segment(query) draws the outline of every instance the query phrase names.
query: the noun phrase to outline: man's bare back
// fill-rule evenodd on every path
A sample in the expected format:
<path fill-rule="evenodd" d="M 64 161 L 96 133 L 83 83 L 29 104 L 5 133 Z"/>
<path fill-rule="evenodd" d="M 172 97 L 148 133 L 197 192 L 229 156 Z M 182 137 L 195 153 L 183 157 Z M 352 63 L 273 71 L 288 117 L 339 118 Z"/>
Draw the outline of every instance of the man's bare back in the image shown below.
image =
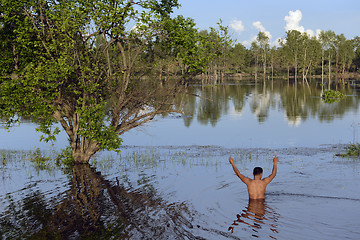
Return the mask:
<path fill-rule="evenodd" d="M 265 199 L 265 191 L 267 186 L 273 179 L 276 176 L 277 170 L 278 157 L 275 154 L 274 160 L 273 158 L 274 163 L 273 167 L 272 172 L 269 176 L 263 179 L 262 178 L 262 169 L 258 167 L 254 169 L 254 179 L 251 179 L 242 175 L 236 167 L 234 163 L 233 157 L 232 159 L 230 156 L 229 161 L 231 165 L 232 165 L 233 169 L 236 174 L 247 186 L 248 191 L 249 195 L 249 199 Z"/>

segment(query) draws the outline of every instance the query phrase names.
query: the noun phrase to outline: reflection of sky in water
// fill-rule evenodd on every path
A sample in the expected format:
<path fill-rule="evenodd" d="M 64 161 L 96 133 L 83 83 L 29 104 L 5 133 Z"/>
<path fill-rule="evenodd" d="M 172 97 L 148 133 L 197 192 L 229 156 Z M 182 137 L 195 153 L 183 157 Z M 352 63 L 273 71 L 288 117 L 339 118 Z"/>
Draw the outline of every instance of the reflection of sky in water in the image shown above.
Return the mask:
<path fill-rule="evenodd" d="M 246 187 L 234 173 L 228 162 L 228 156 L 232 155 L 240 171 L 250 177 L 254 166 L 263 166 L 265 177 L 270 174 L 272 166 L 271 157 L 274 153 L 272 149 L 232 149 L 217 147 L 187 147 L 142 147 L 132 147 L 124 148 L 120 156 L 114 154 L 113 162 L 107 158 L 98 158 L 97 176 L 103 176 L 117 186 L 117 179 L 130 181 L 126 188 L 131 192 L 139 193 L 143 189 L 149 189 L 155 198 L 160 197 L 173 205 L 178 203 L 185 207 L 181 213 L 194 226 L 189 230 L 192 234 L 208 239 L 249 239 L 257 236 L 261 239 L 270 239 L 274 237 L 278 239 L 355 239 L 360 235 L 358 225 L 358 210 L 360 206 L 360 192 L 356 191 L 360 180 L 360 162 L 354 159 L 338 158 L 333 155 L 339 152 L 342 147 L 300 148 L 283 149 L 275 151 L 280 157 L 277 176 L 267 188 L 265 213 L 260 212 L 260 222 L 256 222 L 254 217 L 245 216 L 254 213 L 253 207 L 249 206 Z M 26 197 L 29 193 L 39 191 L 51 205 L 50 197 L 61 203 L 63 199 L 68 199 L 66 192 L 74 181 L 58 169 L 49 172 L 43 171 L 38 172 L 32 167 L 33 163 L 28 161 L 21 165 L 18 158 L 13 164 L 10 160 L 6 165 L 0 190 L 0 213 L 10 203 L 5 197 L 8 192 L 17 201 Z M 235 225 L 232 233 L 228 230 L 240 213 L 242 222 Z M 165 204 L 160 208 L 148 211 L 157 215 L 167 205 Z M 155 162 L 140 156 L 150 156 L 154 152 Z M 181 222 L 177 227 L 184 227 L 186 222 Z M 109 207 L 109 202 L 105 202 L 104 206 Z M 110 192 L 104 189 L 103 194 Z"/>
<path fill-rule="evenodd" d="M 351 112 L 345 113 L 341 118 L 335 116 L 334 120 L 320 122 L 318 117 L 309 117 L 304 121 L 297 120 L 296 124 L 288 120 L 284 113 L 278 110 L 270 107 L 267 119 L 263 122 L 259 123 L 257 117 L 251 112 L 249 104 L 246 104 L 242 112 L 236 112 L 230 101 L 229 112 L 222 116 L 213 128 L 210 123 L 206 125 L 201 124 L 197 121 L 195 115 L 189 128 L 184 125 L 184 120 L 180 117 L 160 118 L 137 129 L 134 129 L 123 135 L 124 145 L 215 145 L 227 147 L 266 147 L 273 148 L 297 146 L 316 147 L 322 144 L 334 144 L 341 143 L 345 144 L 353 142 L 354 135 L 358 141 L 360 125 L 355 124 L 360 122 L 360 111 L 355 109 Z M 32 124 L 23 124 L 19 127 L 16 127 L 7 131 L 1 128 L 0 144 L 1 148 L 14 149 L 32 149 L 36 146 L 42 148 L 48 148 L 51 144 L 41 143 L 38 142 L 41 134 L 36 132 Z M 63 148 L 67 143 L 67 138 L 63 132 L 58 138 L 55 148 Z"/>
<path fill-rule="evenodd" d="M 124 164 L 116 154 L 112 165 L 104 169 L 97 169 L 108 179 L 112 181 L 125 174 L 134 185 L 136 191 L 142 187 L 152 186 L 158 194 L 169 202 L 184 203 L 196 210 L 197 215 L 192 215 L 193 227 L 190 232 L 208 239 L 228 239 L 232 237 L 243 239 L 257 236 L 261 239 L 267 239 L 271 236 L 280 239 L 304 238 L 339 239 L 343 238 L 354 239 L 360 234 L 358 228 L 358 211 L 360 204 L 360 192 L 356 191 L 359 180 L 359 161 L 340 158 L 333 156 L 341 150 L 330 147 L 311 149 L 294 148 L 277 150 L 280 160 L 278 175 L 267 188 L 265 214 L 259 218 L 263 223 L 255 223 L 254 219 L 241 214 L 254 213 L 248 203 L 246 187 L 234 174 L 226 159 L 233 154 L 237 166 L 245 175 L 251 176 L 253 166 L 263 166 L 266 177 L 270 173 L 272 166 L 271 156 L 275 153 L 273 148 L 296 146 L 317 147 L 322 144 L 347 143 L 353 141 L 354 134 L 359 139 L 360 109 L 347 110 L 343 116 L 336 116 L 330 121 L 320 121 L 320 115 L 309 115 L 306 120 L 289 121 L 284 112 L 277 107 L 270 107 L 266 118 L 261 124 L 251 109 L 249 98 L 241 112 L 236 112 L 231 100 L 228 108 L 215 125 L 199 123 L 195 114 L 189 128 L 184 125 L 184 119 L 180 117 L 159 118 L 143 127 L 133 130 L 123 136 L 125 145 L 215 145 L 227 147 L 264 147 L 272 149 L 254 150 L 196 147 L 154 149 L 161 152 L 156 166 L 150 167 L 146 165 L 138 167 L 130 157 L 129 163 Z M 22 165 L 8 163 L 5 169 L 15 168 L 13 175 L 3 174 L 0 195 L 0 211 L 4 210 L 5 199 L 1 197 L 10 192 L 17 201 L 27 194 L 27 189 L 40 189 L 47 196 L 57 196 L 68 188 L 69 179 L 59 171 L 38 173 L 35 169 Z M 4 149 L 34 149 L 35 146 L 44 149 L 50 148 L 50 143 L 39 143 L 40 134 L 35 131 L 33 124 L 23 124 L 8 131 L 0 128 L 0 146 Z M 63 148 L 67 143 L 67 138 L 63 132 L 54 148 Z M 121 156 L 134 156 L 132 152 L 138 152 L 140 148 L 123 148 Z M 240 213 L 242 222 L 235 226 L 232 234 L 228 229 Z M 177 157 L 171 158 L 170 150 Z M 154 148 L 143 148 L 153 152 Z"/>
<path fill-rule="evenodd" d="M 136 131 L 130 132 L 124 135 L 125 144 L 132 145 L 216 145 L 228 147 L 278 147 L 301 146 L 312 146 L 316 147 L 322 144 L 350 143 L 353 139 L 354 131 L 352 124 L 360 121 L 360 117 L 359 113 L 348 113 L 340 118 L 335 117 L 334 121 L 328 122 L 321 122 L 316 118 L 309 118 L 304 121 L 300 122 L 300 120 L 295 124 L 290 124 L 284 113 L 274 109 L 269 109 L 269 116 L 265 122 L 261 123 L 257 121 L 256 116 L 252 114 L 248 105 L 246 105 L 241 113 L 236 113 L 231 104 L 229 114 L 223 115 L 215 127 L 209 125 L 203 125 L 195 121 L 194 119 L 190 127 L 185 127 L 182 119 L 160 119 L 148 126 L 141 129 L 143 131 Z"/>
<path fill-rule="evenodd" d="M 246 94 L 239 98 L 245 101 L 228 97 L 215 95 L 218 102 L 211 102 L 217 107 L 213 110 L 208 104 L 205 109 L 200 109 L 202 98 L 197 98 L 194 116 L 159 118 L 143 126 L 134 129 L 123 135 L 124 145 L 181 145 L 214 145 L 226 147 L 259 147 L 276 148 L 296 146 L 303 147 L 316 147 L 322 144 L 335 144 L 339 143 L 346 144 L 354 141 L 359 141 L 360 117 L 360 107 L 356 109 L 358 98 L 353 95 L 355 104 L 350 106 L 346 105 L 341 115 L 331 115 L 335 110 L 339 112 L 341 105 L 320 103 L 309 108 L 303 105 L 292 106 L 293 100 L 290 96 L 287 109 L 280 105 L 287 101 L 280 98 L 279 93 L 268 91 L 263 91 L 256 88 L 246 90 Z M 26 123 L 7 131 L 0 129 L 0 147 L 8 149 L 33 149 L 34 147 L 49 148 L 51 144 L 39 143 L 40 134 L 34 130 L 34 125 Z M 63 131 L 55 144 L 55 148 L 62 148 L 67 145 L 67 136 Z M 313 104 L 322 99 L 307 94 L 308 103 Z M 235 110 L 234 101 L 243 106 L 240 111 Z M 298 115 L 305 114 L 305 116 L 291 116 L 295 107 Z M 289 91 L 285 87 L 282 91 Z M 205 96 L 210 93 L 205 91 Z M 286 111 L 291 111 L 287 115 Z M 189 127 L 185 125 L 186 121 Z"/>

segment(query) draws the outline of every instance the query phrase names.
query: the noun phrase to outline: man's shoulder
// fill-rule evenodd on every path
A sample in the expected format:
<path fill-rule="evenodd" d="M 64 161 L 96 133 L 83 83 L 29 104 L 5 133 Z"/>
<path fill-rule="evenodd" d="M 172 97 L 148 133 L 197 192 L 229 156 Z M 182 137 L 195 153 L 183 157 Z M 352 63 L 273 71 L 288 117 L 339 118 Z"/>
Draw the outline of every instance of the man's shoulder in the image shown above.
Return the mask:
<path fill-rule="evenodd" d="M 263 179 L 256 179 L 258 180 L 251 179 L 251 181 L 249 183 L 256 185 L 262 185 L 267 184 L 267 182 L 265 178 Z"/>

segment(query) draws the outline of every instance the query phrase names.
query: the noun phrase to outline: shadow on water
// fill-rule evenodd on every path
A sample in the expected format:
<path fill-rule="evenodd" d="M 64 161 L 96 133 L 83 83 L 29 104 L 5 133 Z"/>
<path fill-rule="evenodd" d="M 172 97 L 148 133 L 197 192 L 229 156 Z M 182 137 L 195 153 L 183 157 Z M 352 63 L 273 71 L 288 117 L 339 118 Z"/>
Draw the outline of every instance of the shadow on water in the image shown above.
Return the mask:
<path fill-rule="evenodd" d="M 276 213 L 274 209 L 270 208 L 264 199 L 260 200 L 252 200 L 250 199 L 246 208 L 240 213 L 236 215 L 236 219 L 231 225 L 228 229 L 232 234 L 237 230 L 244 230 L 244 226 L 250 228 L 252 232 L 252 237 L 261 237 L 260 233 L 263 231 L 269 232 L 267 237 L 274 239 L 278 239 L 276 237 L 278 224 L 279 214 Z"/>
<path fill-rule="evenodd" d="M 164 239 L 169 238 L 192 239 L 196 238 L 186 229 L 192 228 L 191 222 L 186 219 L 190 213 L 184 203 L 168 203 L 156 195 L 154 188 L 148 187 L 135 190 L 125 186 L 127 181 L 126 176 L 113 182 L 105 179 L 95 168 L 85 164 L 75 166 L 70 177 L 69 189 L 59 196 L 46 200 L 46 192 L 28 188 L 28 194 L 20 200 L 13 199 L 9 194 L 7 197 L 8 205 L 0 219 L 0 236 L 6 239 L 121 239 Z"/>

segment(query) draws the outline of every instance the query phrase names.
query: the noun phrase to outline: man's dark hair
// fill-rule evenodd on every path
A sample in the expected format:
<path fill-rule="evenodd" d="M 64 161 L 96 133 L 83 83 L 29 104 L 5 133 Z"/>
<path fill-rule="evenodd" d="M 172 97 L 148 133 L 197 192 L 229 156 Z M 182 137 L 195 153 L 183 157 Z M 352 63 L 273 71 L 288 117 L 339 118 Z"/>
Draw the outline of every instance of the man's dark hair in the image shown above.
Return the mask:
<path fill-rule="evenodd" d="M 253 169 L 253 173 L 254 177 L 256 175 L 262 174 L 263 173 L 263 169 L 260 167 L 256 167 Z"/>

